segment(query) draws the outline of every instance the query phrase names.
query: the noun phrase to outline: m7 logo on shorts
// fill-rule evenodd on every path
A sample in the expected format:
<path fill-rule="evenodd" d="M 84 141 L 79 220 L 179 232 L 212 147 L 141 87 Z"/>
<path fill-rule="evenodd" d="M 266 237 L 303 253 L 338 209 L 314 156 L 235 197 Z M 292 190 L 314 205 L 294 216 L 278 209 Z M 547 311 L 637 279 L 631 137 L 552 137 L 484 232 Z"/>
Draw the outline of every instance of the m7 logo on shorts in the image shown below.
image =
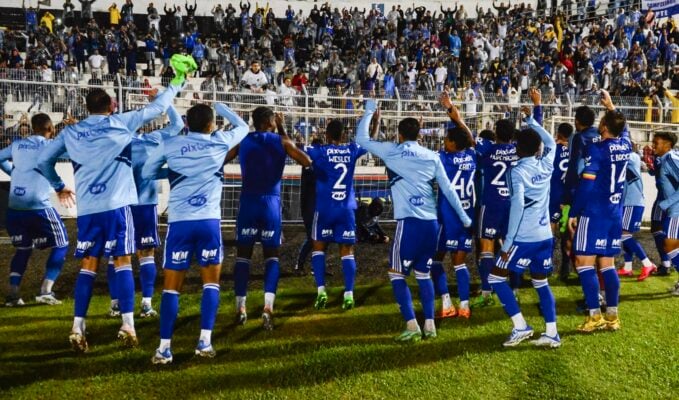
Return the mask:
<path fill-rule="evenodd" d="M 355 238 L 355 231 L 344 231 L 342 237 L 346 239 L 350 239 Z"/>
<path fill-rule="evenodd" d="M 332 236 L 333 234 L 333 230 L 331 229 L 323 229 L 321 232 L 321 236 L 324 237 Z"/>
<path fill-rule="evenodd" d="M 244 228 L 242 229 L 241 230 L 241 235 L 244 236 L 253 236 L 257 234 L 258 233 L 258 229 L 254 228 Z"/>
<path fill-rule="evenodd" d="M 211 249 L 209 250 L 202 250 L 201 257 L 202 258 L 206 260 L 211 259 L 217 257 L 218 251 L 218 249 Z"/>
<path fill-rule="evenodd" d="M 612 242 L 612 247 L 619 248 L 621 247 L 621 239 L 613 239 Z"/>
<path fill-rule="evenodd" d="M 446 242 L 446 246 L 449 247 L 457 247 L 458 245 L 458 241 L 456 240 L 447 240 Z"/>
<path fill-rule="evenodd" d="M 274 231 L 273 230 L 270 230 L 266 231 L 262 231 L 261 237 L 263 238 L 261 239 L 269 239 L 273 238 L 274 235 Z"/>
<path fill-rule="evenodd" d="M 23 238 L 23 236 L 21 235 L 14 235 L 16 236 L 11 236 L 11 241 L 14 243 L 21 242 Z"/>
<path fill-rule="evenodd" d="M 484 230 L 484 234 L 488 236 L 495 236 L 497 232 L 497 230 L 493 228 L 487 228 Z"/>
<path fill-rule="evenodd" d="M 76 246 L 77 248 L 77 250 L 83 251 L 87 250 L 92 247 L 93 247 L 94 243 L 90 241 L 78 241 Z"/>
<path fill-rule="evenodd" d="M 526 267 L 530 266 L 531 262 L 531 260 L 530 259 L 522 258 L 517 261 L 517 265 L 524 267 Z"/>
<path fill-rule="evenodd" d="M 141 244 L 144 245 L 151 244 L 155 244 L 155 238 L 151 237 L 142 237 L 141 240 Z"/>
<path fill-rule="evenodd" d="M 45 237 L 41 237 L 43 238 L 34 238 L 32 242 L 33 244 L 33 246 L 37 246 L 46 245 L 47 243 L 47 238 Z"/>
<path fill-rule="evenodd" d="M 173 251 L 172 254 L 172 262 L 175 263 L 181 263 L 185 261 L 188 257 L 188 251 Z"/>
<path fill-rule="evenodd" d="M 595 248 L 601 248 L 605 249 L 607 246 L 607 239 L 597 239 L 595 243 Z"/>

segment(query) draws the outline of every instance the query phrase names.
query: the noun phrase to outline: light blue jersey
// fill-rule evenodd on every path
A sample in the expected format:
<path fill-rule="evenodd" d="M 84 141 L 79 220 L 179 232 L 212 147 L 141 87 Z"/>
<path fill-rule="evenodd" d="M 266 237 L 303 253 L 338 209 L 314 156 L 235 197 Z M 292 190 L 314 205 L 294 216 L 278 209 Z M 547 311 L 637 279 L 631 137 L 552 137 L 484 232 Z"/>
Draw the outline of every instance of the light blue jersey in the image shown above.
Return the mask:
<path fill-rule="evenodd" d="M 167 111 L 170 123 L 162 129 L 146 134 L 137 133 L 132 139 L 132 165 L 135 183 L 138 196 L 138 205 L 154 205 L 158 203 L 158 185 L 155 179 L 147 180 L 142 177 L 142 169 L 148 158 L 149 154 L 165 140 L 180 133 L 184 127 L 184 123 L 181 116 L 172 105 Z"/>
<path fill-rule="evenodd" d="M 4 163 L 8 160 L 13 160 L 10 167 L 11 179 L 11 184 L 9 196 L 9 208 L 17 210 L 40 210 L 52 207 L 49 196 L 54 192 L 48 181 L 36 170 L 38 157 L 40 153 L 51 141 L 42 136 L 33 135 L 23 139 L 18 140 L 0 151 L 0 162 Z"/>
<path fill-rule="evenodd" d="M 660 162 L 661 166 L 660 171 L 660 183 L 663 191 L 664 199 L 659 204 L 660 207 L 667 212 L 667 216 L 672 217 L 679 217 L 679 151 L 674 149 L 662 156 Z"/>
<path fill-rule="evenodd" d="M 119 114 L 104 115 L 95 114 L 74 125 L 68 126 L 46 147 L 39 157 L 38 164 L 39 169 L 57 191 L 62 190 L 65 185 L 54 168 L 57 158 L 67 150 L 74 169 L 78 209 L 78 216 L 86 215 L 115 210 L 138 202 L 131 161 L 131 142 L 135 132 L 162 114 L 169 106 L 179 90 L 179 86 L 171 85 L 151 103 L 144 108 Z"/>
<path fill-rule="evenodd" d="M 624 207 L 633 206 L 644 206 L 645 202 L 644 203 L 643 185 L 641 173 L 641 159 L 638 153 L 631 152 L 627 166 L 624 191 L 623 193 L 624 203 Z"/>
<path fill-rule="evenodd" d="M 248 124 L 227 106 L 217 103 L 215 107 L 216 113 L 226 119 L 234 127 L 229 131 L 217 131 L 211 134 L 192 132 L 185 136 L 174 136 L 167 139 L 151 152 L 142 171 L 142 178 L 147 179 L 158 179 L 162 177 L 162 167 L 166 162 L 168 167 L 167 175 L 171 187 L 169 201 L 169 222 L 175 222 L 211 219 L 221 219 L 221 206 L 223 167 L 225 157 L 229 150 L 239 144 L 248 133 Z"/>
<path fill-rule="evenodd" d="M 438 154 L 421 146 L 415 141 L 407 141 L 400 144 L 374 141 L 369 138 L 369 126 L 376 107 L 375 100 L 367 100 L 365 107 L 365 112 L 358 126 L 356 140 L 358 144 L 384 161 L 388 169 L 389 184 L 392 194 L 395 218 L 399 220 L 407 218 L 414 218 L 422 220 L 437 220 L 436 198 L 432 185 L 432 181 L 436 180 L 441 192 L 448 200 L 453 209 L 466 227 L 471 226 L 471 220 L 463 208 L 459 198 L 452 188 L 444 167 Z"/>
<path fill-rule="evenodd" d="M 510 173 L 511 205 L 509 219 L 508 232 L 502 247 L 503 252 L 508 252 L 514 242 L 531 243 L 541 242 L 552 238 L 549 209 L 550 181 L 554 167 L 554 163 L 556 143 L 551 134 L 549 133 L 531 117 L 525 120 L 529 127 L 538 133 L 543 143 L 543 151 L 540 157 L 528 157 L 520 158 Z"/>

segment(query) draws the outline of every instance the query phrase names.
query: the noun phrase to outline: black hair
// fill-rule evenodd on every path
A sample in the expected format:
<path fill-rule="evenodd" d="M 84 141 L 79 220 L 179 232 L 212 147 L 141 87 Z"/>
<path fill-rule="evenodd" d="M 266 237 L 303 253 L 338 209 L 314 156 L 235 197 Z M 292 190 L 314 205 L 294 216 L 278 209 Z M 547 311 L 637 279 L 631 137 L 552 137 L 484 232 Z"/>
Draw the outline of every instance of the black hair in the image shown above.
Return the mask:
<path fill-rule="evenodd" d="M 486 129 L 480 132 L 478 136 L 482 139 L 491 141 L 495 141 L 496 138 L 494 130 Z"/>
<path fill-rule="evenodd" d="M 449 128 L 447 131 L 446 139 L 456 144 L 457 151 L 461 151 L 468 148 L 472 146 L 471 140 L 466 130 L 459 127 L 455 127 L 453 128 Z"/>
<path fill-rule="evenodd" d="M 666 132 L 658 132 L 654 133 L 653 139 L 658 138 L 662 140 L 670 142 L 673 148 L 676 145 L 677 141 L 677 136 L 674 132 L 670 132 L 668 131 Z"/>
<path fill-rule="evenodd" d="M 557 130 L 557 134 L 561 137 L 565 139 L 569 139 L 574 131 L 574 127 L 569 123 L 562 123 L 558 125 Z"/>
<path fill-rule="evenodd" d="M 497 141 L 503 143 L 509 143 L 513 139 L 515 132 L 515 126 L 513 122 L 507 119 L 502 119 L 497 121 L 495 126 L 496 138 Z"/>
<path fill-rule="evenodd" d="M 210 106 L 203 104 L 196 104 L 189 109 L 186 114 L 186 118 L 189 131 L 193 132 L 202 133 L 208 133 L 204 131 L 206 131 L 209 127 L 214 118 L 214 114 L 212 109 Z"/>
<path fill-rule="evenodd" d="M 595 116 L 594 111 L 590 107 L 586 106 L 581 106 L 575 109 L 575 121 L 580 123 L 582 126 L 589 127 L 594 124 Z"/>
<path fill-rule="evenodd" d="M 517 156 L 522 157 L 533 156 L 539 151 L 542 141 L 538 133 L 534 130 L 529 128 L 520 131 L 516 138 L 516 142 Z"/>
<path fill-rule="evenodd" d="M 266 128 L 266 124 L 270 121 L 274 114 L 273 110 L 269 107 L 261 106 L 253 110 L 252 114 L 253 124 L 256 130 L 260 130 Z"/>
<path fill-rule="evenodd" d="M 610 133 L 615 137 L 619 137 L 624 129 L 626 123 L 626 119 L 624 115 L 620 112 L 615 110 L 607 110 L 601 119 L 601 121 L 607 128 Z"/>
<path fill-rule="evenodd" d="M 414 118 L 405 118 L 399 122 L 398 129 L 398 133 L 403 136 L 405 140 L 410 141 L 417 140 L 420 128 L 419 121 Z"/>
<path fill-rule="evenodd" d="M 86 97 L 86 106 L 89 113 L 100 114 L 106 113 L 110 111 L 111 107 L 111 98 L 108 93 L 104 90 L 99 88 L 95 88 L 90 90 Z"/>
<path fill-rule="evenodd" d="M 43 113 L 39 113 L 34 115 L 31 119 L 31 125 L 33 132 L 41 134 L 45 132 L 52 123 L 51 119 L 48 114 Z"/>
<path fill-rule="evenodd" d="M 374 197 L 368 207 L 369 213 L 372 217 L 376 217 L 382 214 L 384 207 L 383 202 L 380 198 L 376 197 L 375 199 Z"/>
<path fill-rule="evenodd" d="M 342 134 L 344 130 L 344 125 L 341 121 L 337 119 L 333 119 L 328 123 L 326 128 L 326 132 L 330 137 L 333 140 L 337 141 L 341 140 Z"/>

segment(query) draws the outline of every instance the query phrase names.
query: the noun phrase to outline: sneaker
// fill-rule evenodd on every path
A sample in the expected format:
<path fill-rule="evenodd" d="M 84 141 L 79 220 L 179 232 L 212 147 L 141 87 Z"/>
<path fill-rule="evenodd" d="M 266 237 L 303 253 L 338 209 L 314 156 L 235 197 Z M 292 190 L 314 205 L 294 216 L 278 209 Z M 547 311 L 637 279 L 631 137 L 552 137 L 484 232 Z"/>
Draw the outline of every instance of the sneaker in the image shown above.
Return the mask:
<path fill-rule="evenodd" d="M 200 341 L 199 341 L 197 346 L 195 350 L 195 355 L 206 358 L 213 358 L 216 356 L 216 352 L 211 344 L 207 345 L 206 346 L 202 340 Z"/>
<path fill-rule="evenodd" d="M 135 332 L 127 326 L 123 325 L 119 330 L 117 338 L 121 341 L 122 346 L 126 348 L 132 348 L 137 347 L 139 343 Z"/>
<path fill-rule="evenodd" d="M 247 315 L 246 308 L 244 307 L 240 307 L 238 312 L 237 313 L 236 318 L 237 324 L 241 325 L 245 325 L 247 321 Z"/>
<path fill-rule="evenodd" d="M 149 318 L 158 316 L 158 312 L 154 310 L 150 304 L 142 304 L 142 309 L 140 313 L 140 318 Z"/>
<path fill-rule="evenodd" d="M 679 296 L 679 282 L 677 282 L 677 283 L 673 289 L 671 290 L 671 294 L 674 296 Z"/>
<path fill-rule="evenodd" d="M 19 297 L 10 295 L 6 297 L 5 306 L 8 307 L 17 307 L 24 306 L 25 304 L 23 300 Z"/>
<path fill-rule="evenodd" d="M 433 330 L 429 330 L 425 329 L 423 332 L 423 335 L 425 339 L 435 339 L 437 336 L 437 332 L 435 328 L 431 329 Z"/>
<path fill-rule="evenodd" d="M 621 268 L 617 270 L 617 273 L 619 277 L 633 277 L 634 275 L 633 271 L 631 270 L 627 270 L 623 268 Z"/>
<path fill-rule="evenodd" d="M 604 329 L 611 331 L 616 331 L 620 329 L 621 325 L 620 320 L 618 315 L 605 315 L 604 317 L 605 325 Z"/>
<path fill-rule="evenodd" d="M 268 331 L 272 331 L 274 327 L 273 322 L 273 313 L 271 310 L 265 309 L 264 310 L 262 314 L 262 318 L 263 328 Z"/>
<path fill-rule="evenodd" d="M 84 353 L 88 351 L 88 344 L 84 334 L 76 332 L 72 332 L 69 336 L 69 341 L 74 351 L 78 353 Z"/>
<path fill-rule="evenodd" d="M 457 310 L 457 314 L 459 318 L 470 319 L 471 315 L 471 311 L 470 308 L 461 308 Z"/>
<path fill-rule="evenodd" d="M 493 305 L 495 304 L 495 300 L 492 294 L 486 296 L 482 295 L 477 297 L 471 304 L 471 308 L 481 308 Z"/>
<path fill-rule="evenodd" d="M 648 278 L 649 276 L 657 271 L 657 266 L 653 265 L 649 267 L 642 267 L 640 274 L 637 279 L 640 282 Z"/>
<path fill-rule="evenodd" d="M 415 331 L 406 329 L 399 335 L 394 338 L 395 341 L 404 343 L 407 342 L 417 342 L 421 341 L 422 337 L 422 332 L 419 328 Z"/>
<path fill-rule="evenodd" d="M 606 328 L 606 322 L 603 317 L 599 314 L 592 316 L 588 316 L 583 324 L 579 325 L 576 329 L 582 333 L 589 333 L 604 329 Z"/>
<path fill-rule="evenodd" d="M 668 276 L 670 273 L 670 269 L 667 267 L 660 265 L 662 266 L 658 266 L 657 269 L 656 275 L 659 276 Z"/>
<path fill-rule="evenodd" d="M 116 303 L 116 304 L 110 306 L 108 315 L 111 317 L 120 317 L 121 313 L 120 312 L 119 304 Z"/>
<path fill-rule="evenodd" d="M 553 348 L 557 348 L 561 346 L 560 338 L 558 334 L 553 337 L 548 336 L 546 333 L 542 333 L 538 339 L 531 341 L 535 346 L 540 347 Z"/>
<path fill-rule="evenodd" d="M 353 297 L 345 297 L 343 301 L 342 308 L 344 310 L 350 310 L 354 308 L 354 306 L 355 306 Z"/>
<path fill-rule="evenodd" d="M 326 292 L 322 292 L 318 294 L 314 304 L 314 308 L 318 310 L 325 309 L 328 301 L 328 297 Z"/>
<path fill-rule="evenodd" d="M 51 305 L 58 305 L 62 304 L 62 302 L 56 298 L 54 292 L 49 292 L 51 293 L 42 294 L 34 298 L 37 303 Z"/>
<path fill-rule="evenodd" d="M 446 309 L 442 309 L 440 316 L 441 319 L 450 318 L 457 316 L 457 311 L 454 305 L 451 305 L 451 307 Z"/>
<path fill-rule="evenodd" d="M 532 326 L 528 326 L 524 329 L 520 329 L 514 328 L 508 338 L 503 344 L 504 347 L 513 347 L 517 345 L 523 341 L 532 337 L 534 333 Z"/>
<path fill-rule="evenodd" d="M 165 365 L 173 362 L 173 356 L 169 347 L 162 351 L 160 349 L 156 349 L 156 351 L 154 355 L 151 360 L 153 364 L 158 364 Z"/>

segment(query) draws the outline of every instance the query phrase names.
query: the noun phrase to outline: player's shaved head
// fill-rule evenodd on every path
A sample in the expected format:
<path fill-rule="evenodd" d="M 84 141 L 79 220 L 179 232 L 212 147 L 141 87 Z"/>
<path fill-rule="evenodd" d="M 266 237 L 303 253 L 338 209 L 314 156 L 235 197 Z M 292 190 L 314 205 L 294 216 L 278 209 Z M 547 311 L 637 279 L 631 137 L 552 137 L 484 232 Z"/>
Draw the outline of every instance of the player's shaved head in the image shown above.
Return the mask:
<path fill-rule="evenodd" d="M 595 115 L 594 111 L 590 107 L 586 106 L 581 106 L 575 109 L 575 119 L 576 127 L 580 130 L 585 129 L 594 125 Z"/>
<path fill-rule="evenodd" d="M 328 124 L 326 128 L 326 133 L 332 141 L 340 141 L 344 130 L 344 125 L 341 121 L 337 119 L 332 119 Z"/>
<path fill-rule="evenodd" d="M 600 126 L 605 126 L 610 134 L 615 137 L 619 137 L 623 131 L 626 123 L 626 119 L 624 115 L 620 112 L 615 110 L 608 110 L 600 120 Z"/>
<path fill-rule="evenodd" d="M 111 112 L 111 98 L 105 90 L 98 88 L 94 88 L 87 94 L 86 99 L 86 106 L 89 113 L 96 114 L 107 114 Z"/>
<path fill-rule="evenodd" d="M 399 122 L 398 129 L 398 133 L 402 136 L 405 141 L 413 141 L 417 140 L 419 133 L 420 128 L 419 121 L 414 118 L 405 118 Z"/>
<path fill-rule="evenodd" d="M 509 143 L 513 139 L 515 131 L 516 130 L 513 122 L 507 119 L 502 119 L 497 121 L 495 127 L 496 136 L 496 140 L 501 143 Z"/>
<path fill-rule="evenodd" d="M 529 157 L 535 156 L 539 150 L 541 145 L 542 141 L 538 133 L 532 129 L 525 129 L 520 131 L 517 135 L 516 140 L 516 144 L 517 154 L 520 158 Z"/>
<path fill-rule="evenodd" d="M 571 124 L 567 123 L 562 123 L 558 125 L 557 130 L 557 135 L 564 139 L 569 139 L 574 131 L 574 127 Z"/>
<path fill-rule="evenodd" d="M 189 131 L 201 133 L 210 133 L 214 116 L 213 110 L 210 106 L 203 104 L 196 104 L 188 110 L 186 115 Z"/>
<path fill-rule="evenodd" d="M 34 115 L 31 119 L 31 127 L 34 133 L 41 134 L 50 133 L 53 126 L 51 119 L 47 114 L 43 113 L 39 113 Z"/>
<path fill-rule="evenodd" d="M 252 113 L 253 125 L 257 131 L 265 131 L 269 129 L 273 129 L 275 127 L 274 116 L 274 112 L 270 107 L 260 106 L 255 109 Z"/>

